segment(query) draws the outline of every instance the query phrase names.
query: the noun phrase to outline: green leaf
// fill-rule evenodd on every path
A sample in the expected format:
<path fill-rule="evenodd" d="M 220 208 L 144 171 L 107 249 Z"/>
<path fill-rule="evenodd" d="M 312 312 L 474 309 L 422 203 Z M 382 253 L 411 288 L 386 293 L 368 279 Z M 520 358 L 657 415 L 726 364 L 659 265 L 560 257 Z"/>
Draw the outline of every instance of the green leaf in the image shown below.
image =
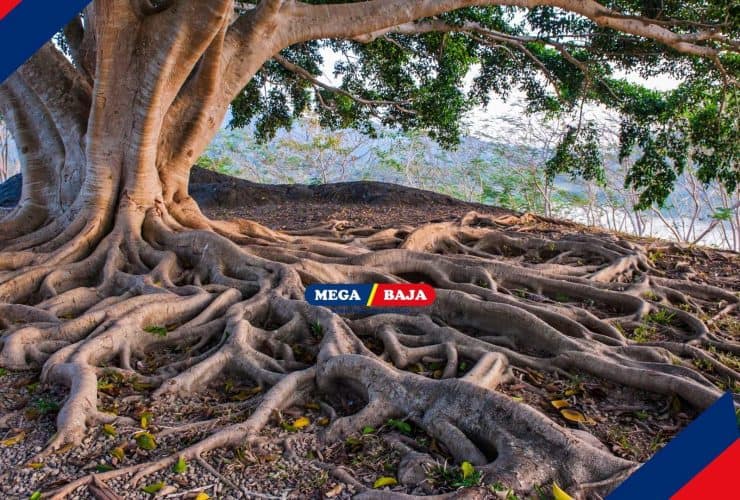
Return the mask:
<path fill-rule="evenodd" d="M 30 495 L 29 500 L 40 500 L 42 499 L 42 495 L 40 491 L 36 490 L 38 491 L 36 491 Z"/>
<path fill-rule="evenodd" d="M 107 435 L 107 436 L 114 437 L 117 435 L 117 431 L 115 427 L 111 424 L 105 424 L 103 427 L 103 433 Z"/>
<path fill-rule="evenodd" d="M 400 431 L 405 434 L 411 434 L 412 430 L 411 425 L 407 422 L 400 420 L 393 419 L 389 419 L 387 422 L 388 425 Z"/>
<path fill-rule="evenodd" d="M 142 490 L 143 491 L 152 495 L 156 494 L 158 492 L 164 488 L 165 484 L 163 481 L 159 481 L 161 482 L 154 483 L 150 485 L 143 487 Z"/>
<path fill-rule="evenodd" d="M 173 466 L 173 472 L 180 474 L 186 472 L 187 468 L 187 463 L 185 459 L 181 456 L 180 456 L 177 461 Z"/>
<path fill-rule="evenodd" d="M 114 467 L 108 464 L 100 464 L 96 466 L 96 471 L 100 473 L 108 472 L 109 471 L 114 470 Z"/>
<path fill-rule="evenodd" d="M 166 327 L 159 325 L 152 325 L 144 328 L 144 331 L 161 337 L 165 337 L 167 335 L 168 331 Z"/>
<path fill-rule="evenodd" d="M 149 451 L 154 450 L 157 446 L 154 436 L 148 432 L 140 432 L 135 435 L 135 439 L 139 448 Z"/>
<path fill-rule="evenodd" d="M 375 432 L 376 431 L 373 427 L 369 426 L 365 426 L 362 430 L 362 434 L 371 434 Z"/>

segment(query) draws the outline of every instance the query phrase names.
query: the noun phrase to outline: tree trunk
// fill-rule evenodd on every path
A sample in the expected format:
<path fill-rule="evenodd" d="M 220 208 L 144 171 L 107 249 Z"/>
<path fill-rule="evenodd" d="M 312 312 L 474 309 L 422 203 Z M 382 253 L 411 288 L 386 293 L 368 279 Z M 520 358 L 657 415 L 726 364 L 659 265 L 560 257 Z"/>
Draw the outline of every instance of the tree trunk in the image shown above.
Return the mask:
<path fill-rule="evenodd" d="M 392 418 L 408 418 L 445 445 L 455 459 L 472 461 L 490 482 L 501 481 L 524 493 L 553 480 L 579 494 L 608 491 L 636 466 L 595 445 L 592 437 L 558 425 L 539 411 L 496 390 L 512 379 L 512 369 L 586 373 L 630 387 L 681 397 L 698 408 L 706 408 L 721 394 L 715 384 L 692 368 L 691 358 L 705 359 L 723 376 L 739 381 L 738 374 L 692 345 L 710 345 L 737 353 L 738 345 L 716 338 L 699 318 L 701 304 L 720 299 L 735 307 L 735 295 L 695 283 L 669 281 L 653 269 L 641 247 L 615 239 L 604 241 L 577 233 L 554 241 L 506 229 L 514 222 L 469 215 L 457 223 L 431 224 L 412 231 L 324 228 L 297 234 L 279 233 L 249 221 L 220 222 L 207 219 L 187 193 L 189 170 L 220 127 L 231 99 L 281 44 L 257 11 L 238 41 L 229 36 L 232 2 L 180 2 L 176 8 L 126 0 L 99 1 L 86 13 L 85 34 L 74 38 L 74 66 L 49 44 L 0 88 L 0 104 L 19 148 L 24 180 L 22 203 L 0 224 L 0 366 L 19 370 L 41 367 L 43 380 L 66 385 L 70 393 L 58 415 L 58 433 L 45 453 L 69 443 L 78 444 L 92 425 L 131 419 L 97 410 L 97 381 L 104 367 L 157 386 L 154 396 L 197 391 L 226 370 L 236 370 L 269 390 L 259 408 L 245 421 L 223 429 L 177 455 L 138 467 L 142 475 L 168 466 L 180 456 L 190 459 L 218 446 L 237 446 L 255 437 L 273 413 L 316 395 L 324 398 L 347 391 L 367 404 L 358 414 L 335 417 L 324 438 L 331 441 Z M 380 314 L 351 319 L 303 302 L 304 286 L 316 282 L 394 282 L 422 280 L 438 288 L 436 305 L 416 315 Z M 660 343 L 648 348 L 629 341 L 615 325 L 634 325 L 652 311 L 667 309 L 684 324 L 691 345 Z M 153 348 L 168 345 L 190 346 L 193 354 L 148 376 L 137 373 L 135 361 Z M 409 373 L 406 368 L 431 356 L 445 364 L 441 381 Z M 581 304 L 588 299 L 617 314 L 599 320 Z M 462 358 L 474 364 L 466 375 L 457 377 Z M 532 258 L 528 265 L 505 261 L 511 255 Z M 366 347 L 374 337 L 383 343 L 379 354 Z M 555 298 L 564 294 L 582 302 L 565 305 Z M 59 495 L 90 479 L 84 477 L 59 490 Z M 168 329 L 164 337 L 146 333 L 153 328 Z M 294 345 L 302 345 L 305 357 L 295 355 Z M 132 470 L 103 473 L 103 479 Z M 649 290 L 658 302 L 643 299 Z"/>

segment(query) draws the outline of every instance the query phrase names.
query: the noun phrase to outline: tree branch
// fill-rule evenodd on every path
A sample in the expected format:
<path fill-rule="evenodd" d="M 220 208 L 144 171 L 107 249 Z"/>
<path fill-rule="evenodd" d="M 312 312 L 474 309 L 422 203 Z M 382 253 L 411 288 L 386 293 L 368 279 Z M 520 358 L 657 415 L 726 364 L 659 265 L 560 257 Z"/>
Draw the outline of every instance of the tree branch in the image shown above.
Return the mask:
<path fill-rule="evenodd" d="M 329 85 L 319 80 L 313 75 L 305 69 L 296 65 L 279 55 L 276 55 L 272 58 L 286 69 L 306 80 L 316 87 L 319 87 L 330 92 L 346 96 L 358 103 L 369 106 L 388 106 L 393 107 L 407 114 L 416 114 L 414 111 L 403 107 L 404 102 L 384 100 L 372 100 L 363 98 L 355 95 L 343 89 Z"/>
<path fill-rule="evenodd" d="M 299 2 L 286 4 L 282 9 L 289 20 L 284 28 L 288 33 L 289 45 L 314 39 L 333 38 L 353 39 L 365 35 L 371 35 L 419 19 L 434 16 L 465 7 L 503 5 L 530 8 L 541 6 L 552 6 L 584 16 L 600 26 L 658 41 L 682 53 L 710 58 L 718 54 L 715 48 L 695 43 L 703 40 L 712 39 L 695 34 L 678 34 L 648 19 L 630 17 L 608 8 L 593 0 L 409 0 L 371 0 L 349 4 L 330 4 L 310 5 Z"/>

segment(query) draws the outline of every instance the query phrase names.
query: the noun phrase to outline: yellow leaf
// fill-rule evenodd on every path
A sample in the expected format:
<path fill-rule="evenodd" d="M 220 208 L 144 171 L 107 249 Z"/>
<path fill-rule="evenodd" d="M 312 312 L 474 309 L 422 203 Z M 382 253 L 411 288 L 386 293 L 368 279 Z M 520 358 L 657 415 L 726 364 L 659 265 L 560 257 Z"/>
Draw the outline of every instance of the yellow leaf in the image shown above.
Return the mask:
<path fill-rule="evenodd" d="M 393 486 L 397 484 L 397 480 L 395 478 L 391 477 L 380 477 L 374 482 L 373 487 L 374 488 L 382 488 L 386 486 Z"/>
<path fill-rule="evenodd" d="M 103 432 L 107 435 L 113 437 L 117 435 L 117 433 L 116 429 L 113 425 L 109 424 L 105 424 L 103 427 Z"/>
<path fill-rule="evenodd" d="M 568 420 L 573 422 L 584 423 L 591 425 L 595 424 L 594 420 L 585 416 L 580 412 L 575 410 L 567 409 L 561 409 L 560 412 L 562 416 Z"/>
<path fill-rule="evenodd" d="M 294 428 L 298 429 L 302 429 L 310 425 L 310 419 L 304 416 L 302 416 L 294 421 L 292 425 L 293 425 Z"/>
<path fill-rule="evenodd" d="M 25 437 L 25 431 L 22 431 L 17 434 L 0 442 L 0 445 L 7 447 L 13 446 L 23 441 Z"/>
<path fill-rule="evenodd" d="M 465 461 L 461 463 L 460 467 L 462 474 L 463 479 L 465 479 L 471 476 L 475 471 L 474 467 L 473 466 L 470 462 L 466 461 Z"/>
<path fill-rule="evenodd" d="M 325 426 L 329 425 L 330 421 L 328 417 L 321 417 L 321 418 L 317 420 L 317 424 L 321 426 Z"/>
<path fill-rule="evenodd" d="M 122 446 L 121 448 L 120 446 L 115 448 L 110 452 L 111 455 L 119 460 L 123 460 L 125 457 L 125 451 Z"/>
<path fill-rule="evenodd" d="M 511 398 L 512 400 L 517 402 L 521 402 L 523 401 L 523 397 L 519 396 L 512 396 Z"/>
<path fill-rule="evenodd" d="M 209 500 L 210 498 L 210 497 L 207 493 L 203 492 L 199 492 L 195 497 L 194 500 Z"/>
<path fill-rule="evenodd" d="M 140 419 L 140 426 L 141 428 L 146 430 L 151 422 L 153 416 L 150 412 L 145 412 L 141 414 Z"/>
<path fill-rule="evenodd" d="M 27 465 L 29 468 L 37 470 L 42 468 L 44 467 L 44 463 L 40 462 L 32 462 Z"/>
<path fill-rule="evenodd" d="M 555 500 L 573 500 L 573 498 L 564 491 L 555 483 L 553 483 L 552 490 L 553 495 Z"/>
<path fill-rule="evenodd" d="M 565 400 L 553 400 L 552 402 L 551 400 L 551 405 L 557 409 L 565 408 L 570 406 L 569 402 Z"/>
<path fill-rule="evenodd" d="M 318 403 L 314 402 L 309 402 L 304 405 L 306 409 L 318 410 L 320 409 L 320 405 Z"/>

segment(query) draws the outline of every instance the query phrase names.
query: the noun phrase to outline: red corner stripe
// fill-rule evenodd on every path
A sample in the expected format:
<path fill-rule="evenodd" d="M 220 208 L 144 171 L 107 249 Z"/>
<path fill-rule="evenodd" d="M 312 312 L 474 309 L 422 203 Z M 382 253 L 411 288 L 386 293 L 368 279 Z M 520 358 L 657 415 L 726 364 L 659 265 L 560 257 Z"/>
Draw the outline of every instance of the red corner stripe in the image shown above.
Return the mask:
<path fill-rule="evenodd" d="M 21 3 L 21 0 L 0 0 L 0 19 L 2 19 L 19 4 Z"/>
<path fill-rule="evenodd" d="M 720 499 L 739 498 L 732 495 L 738 494 L 738 472 L 740 465 L 740 439 L 738 439 L 690 480 L 690 481 L 671 497 L 671 500 L 693 500 L 702 498 L 711 499 Z"/>

